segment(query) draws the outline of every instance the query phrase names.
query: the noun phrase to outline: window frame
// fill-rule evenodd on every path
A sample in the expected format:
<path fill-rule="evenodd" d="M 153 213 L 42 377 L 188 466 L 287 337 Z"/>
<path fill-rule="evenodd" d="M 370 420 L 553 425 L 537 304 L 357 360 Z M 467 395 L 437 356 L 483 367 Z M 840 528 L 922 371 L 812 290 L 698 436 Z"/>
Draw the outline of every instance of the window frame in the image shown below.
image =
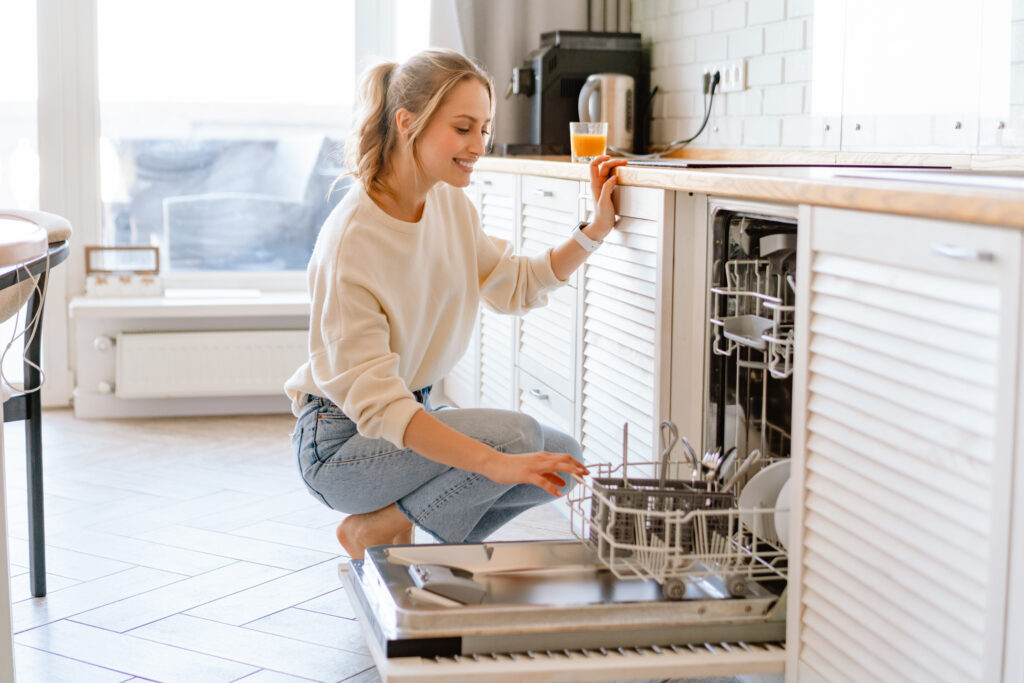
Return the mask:
<path fill-rule="evenodd" d="M 97 0 L 36 0 L 38 79 L 37 130 L 40 165 L 39 209 L 66 216 L 74 227 L 69 258 L 63 267 L 55 270 L 50 279 L 47 305 L 44 310 L 47 339 L 43 352 L 47 379 L 43 392 L 44 405 L 68 405 L 75 385 L 68 308 L 71 299 L 85 293 L 85 244 L 101 244 L 103 230 L 100 185 L 100 141 Z M 395 53 L 395 0 L 355 0 L 356 44 L 356 73 L 374 58 Z M 262 292 L 305 291 L 306 283 L 305 271 L 248 273 L 164 274 L 165 288 L 258 289 Z"/>

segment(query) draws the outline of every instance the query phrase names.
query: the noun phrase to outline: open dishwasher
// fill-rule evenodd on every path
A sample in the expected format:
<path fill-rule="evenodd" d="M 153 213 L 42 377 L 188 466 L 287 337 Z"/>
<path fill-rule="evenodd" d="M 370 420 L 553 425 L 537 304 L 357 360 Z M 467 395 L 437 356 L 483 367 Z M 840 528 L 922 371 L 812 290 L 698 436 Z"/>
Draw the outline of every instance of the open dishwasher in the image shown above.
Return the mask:
<path fill-rule="evenodd" d="M 340 572 L 381 676 L 385 681 L 572 680 L 618 680 L 784 672 L 787 577 L 785 479 L 788 475 L 796 221 L 718 208 L 711 213 L 704 397 L 705 431 L 698 439 L 703 455 L 669 422 L 661 423 L 661 460 L 628 462 L 628 428 L 623 426 L 623 463 L 595 465 L 567 496 L 573 540 L 450 545 L 380 546 L 369 549 L 364 560 L 351 561 Z"/>

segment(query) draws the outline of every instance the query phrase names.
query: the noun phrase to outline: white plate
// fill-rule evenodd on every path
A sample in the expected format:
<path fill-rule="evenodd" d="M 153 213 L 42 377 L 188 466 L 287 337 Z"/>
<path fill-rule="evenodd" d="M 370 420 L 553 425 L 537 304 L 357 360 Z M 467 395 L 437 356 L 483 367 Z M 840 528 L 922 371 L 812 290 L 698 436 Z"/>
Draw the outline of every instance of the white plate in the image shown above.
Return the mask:
<path fill-rule="evenodd" d="M 779 542 L 783 548 L 788 550 L 790 531 L 789 524 L 790 508 L 791 506 L 789 488 L 790 482 L 788 478 L 780 491 L 775 503 L 774 526 Z"/>
<path fill-rule="evenodd" d="M 755 513 L 750 511 L 759 509 L 770 510 L 774 508 L 781 489 L 789 479 L 790 459 L 786 459 L 767 466 L 751 478 L 741 491 L 738 501 L 741 521 L 755 534 L 770 541 L 778 541 L 774 520 L 774 513 Z"/>

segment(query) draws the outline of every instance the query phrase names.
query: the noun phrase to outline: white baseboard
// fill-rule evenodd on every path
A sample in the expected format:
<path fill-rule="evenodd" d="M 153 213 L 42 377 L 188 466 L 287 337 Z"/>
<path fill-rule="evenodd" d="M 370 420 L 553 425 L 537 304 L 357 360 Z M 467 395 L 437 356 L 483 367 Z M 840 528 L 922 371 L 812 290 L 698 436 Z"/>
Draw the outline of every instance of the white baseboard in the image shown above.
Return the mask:
<path fill-rule="evenodd" d="M 74 396 L 74 413 L 76 418 L 180 417 L 189 416 L 257 414 L 275 414 L 290 413 L 290 401 L 283 393 L 278 396 L 261 396 L 140 399 L 120 399 L 113 395 L 93 393 L 76 390 Z"/>

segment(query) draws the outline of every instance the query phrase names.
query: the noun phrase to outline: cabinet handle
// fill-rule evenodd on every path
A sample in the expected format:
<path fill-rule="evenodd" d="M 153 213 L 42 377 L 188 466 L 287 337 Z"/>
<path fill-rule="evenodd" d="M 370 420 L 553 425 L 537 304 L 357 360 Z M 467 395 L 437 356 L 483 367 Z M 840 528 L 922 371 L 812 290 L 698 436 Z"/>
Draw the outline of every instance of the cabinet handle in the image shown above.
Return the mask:
<path fill-rule="evenodd" d="M 493 181 L 491 180 L 484 179 L 480 181 L 482 185 L 487 186 L 489 186 L 493 185 Z"/>
<path fill-rule="evenodd" d="M 535 189 L 533 192 L 534 195 L 540 197 L 554 197 L 554 192 L 550 190 L 542 189 Z"/>
<path fill-rule="evenodd" d="M 932 252 L 941 256 L 957 260 L 987 262 L 994 262 L 996 257 L 993 252 L 958 246 L 946 243 L 932 243 L 931 248 Z"/>
<path fill-rule="evenodd" d="M 536 388 L 534 388 L 529 390 L 529 394 L 540 400 L 549 400 L 549 395 Z"/>

